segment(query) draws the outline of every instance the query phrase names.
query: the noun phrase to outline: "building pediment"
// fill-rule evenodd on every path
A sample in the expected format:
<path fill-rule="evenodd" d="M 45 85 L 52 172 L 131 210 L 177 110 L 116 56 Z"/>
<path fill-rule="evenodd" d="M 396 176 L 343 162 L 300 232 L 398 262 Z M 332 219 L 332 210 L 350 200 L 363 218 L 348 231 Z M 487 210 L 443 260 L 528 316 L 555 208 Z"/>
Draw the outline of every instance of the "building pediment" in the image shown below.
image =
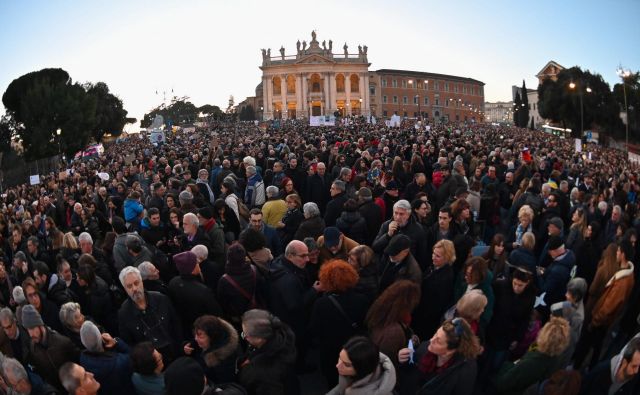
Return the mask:
<path fill-rule="evenodd" d="M 536 77 L 541 78 L 541 77 L 550 76 L 554 76 L 564 69 L 564 67 L 554 61 L 549 61 L 536 75 Z"/>
<path fill-rule="evenodd" d="M 316 54 L 312 54 L 303 57 L 295 62 L 297 64 L 336 64 L 335 60 L 329 58 L 321 55 Z"/>

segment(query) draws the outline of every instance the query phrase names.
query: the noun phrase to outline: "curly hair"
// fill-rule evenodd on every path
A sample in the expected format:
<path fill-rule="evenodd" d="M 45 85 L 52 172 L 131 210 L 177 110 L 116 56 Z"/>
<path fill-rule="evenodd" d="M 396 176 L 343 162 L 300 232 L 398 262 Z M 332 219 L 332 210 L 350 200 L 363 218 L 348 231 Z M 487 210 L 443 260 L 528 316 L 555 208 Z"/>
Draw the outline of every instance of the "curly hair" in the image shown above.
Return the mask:
<path fill-rule="evenodd" d="M 568 346 L 570 339 L 570 330 L 568 321 L 561 317 L 552 317 L 543 327 L 538 334 L 536 341 L 537 343 L 538 349 L 541 353 L 553 356 L 561 355 Z"/>
<path fill-rule="evenodd" d="M 482 351 L 479 339 L 472 331 L 470 326 L 464 318 L 453 318 L 455 319 L 444 321 L 441 327 L 446 336 L 447 344 L 447 348 L 450 350 L 454 350 L 466 359 L 475 359 Z"/>
<path fill-rule="evenodd" d="M 375 301 L 368 311 L 366 318 L 367 327 L 371 331 L 376 328 L 381 328 L 398 322 L 402 320 L 414 310 L 420 300 L 421 291 L 419 285 L 409 280 L 400 280 L 395 282 L 384 291 Z"/>
<path fill-rule="evenodd" d="M 466 274 L 468 269 L 471 268 L 470 278 L 468 284 L 480 284 L 485 280 L 488 273 L 488 264 L 486 260 L 479 256 L 468 258 L 464 265 L 463 272 L 462 272 L 465 277 L 466 282 Z"/>
<path fill-rule="evenodd" d="M 465 209 L 470 209 L 470 205 L 465 199 L 461 198 L 453 202 L 451 205 L 452 214 L 454 219 L 459 219 L 462 213 Z"/>
<path fill-rule="evenodd" d="M 319 280 L 326 292 L 343 292 L 354 287 L 357 283 L 359 279 L 356 269 L 343 260 L 339 259 L 334 259 L 322 265 L 319 274 Z"/>
<path fill-rule="evenodd" d="M 433 246 L 433 251 L 437 248 L 442 249 L 445 259 L 448 264 L 452 264 L 456 259 L 456 255 L 455 248 L 453 242 L 449 240 L 444 239 L 439 241 Z"/>

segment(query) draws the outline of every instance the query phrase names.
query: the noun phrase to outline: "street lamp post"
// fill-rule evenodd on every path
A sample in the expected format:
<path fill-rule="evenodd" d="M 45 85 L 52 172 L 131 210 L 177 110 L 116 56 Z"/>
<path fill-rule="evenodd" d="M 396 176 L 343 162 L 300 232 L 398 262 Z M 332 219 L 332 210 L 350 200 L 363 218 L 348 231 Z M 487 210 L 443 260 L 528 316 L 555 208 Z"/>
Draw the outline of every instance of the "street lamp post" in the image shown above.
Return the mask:
<path fill-rule="evenodd" d="M 583 99 L 583 95 L 582 82 L 580 82 L 580 87 L 578 87 L 578 93 L 580 104 L 580 119 L 581 123 L 580 134 L 580 138 L 583 139 L 584 137 L 584 116 Z M 577 85 L 577 84 L 572 81 L 569 85 L 570 90 L 576 89 Z M 585 90 L 588 94 L 592 92 L 591 88 L 588 85 Z"/>
<path fill-rule="evenodd" d="M 631 71 L 618 67 L 617 72 L 618 76 L 621 77 L 623 86 L 623 92 L 625 111 L 625 127 L 626 131 L 625 138 L 625 144 L 627 153 L 629 149 L 628 135 L 629 137 L 629 118 L 627 101 L 626 90 L 626 85 L 625 78 L 627 78 L 631 75 Z"/>

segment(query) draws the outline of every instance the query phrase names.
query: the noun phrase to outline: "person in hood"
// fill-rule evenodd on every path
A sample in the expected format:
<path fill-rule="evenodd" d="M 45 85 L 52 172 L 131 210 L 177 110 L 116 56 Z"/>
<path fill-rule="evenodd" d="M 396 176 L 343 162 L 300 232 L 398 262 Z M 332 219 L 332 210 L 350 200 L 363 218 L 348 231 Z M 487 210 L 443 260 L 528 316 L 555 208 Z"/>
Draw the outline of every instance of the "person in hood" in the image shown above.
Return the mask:
<path fill-rule="evenodd" d="M 246 389 L 249 395 L 264 394 L 295 394 L 299 392 L 299 384 L 295 375 L 295 363 L 296 359 L 295 336 L 292 330 L 278 318 L 265 310 L 253 309 L 243 314 L 242 321 L 242 331 L 241 336 L 248 344 L 247 352 L 238 361 L 238 374 L 237 378 L 240 385 Z"/>
<path fill-rule="evenodd" d="M 363 395 L 368 394 L 383 395 L 392 394 L 396 380 L 396 373 L 392 362 L 387 356 L 379 352 L 378 347 L 369 339 L 365 337 L 354 337 L 347 342 L 340 352 L 336 367 L 339 375 L 339 383 L 326 394 L 328 395 Z"/>
<path fill-rule="evenodd" d="M 606 394 L 610 395 L 637 394 L 640 390 L 640 381 L 638 372 L 640 368 L 640 332 L 635 337 L 631 339 L 621 351 L 611 359 L 606 359 L 599 364 L 587 374 L 583 378 L 580 395 L 586 395 Z"/>

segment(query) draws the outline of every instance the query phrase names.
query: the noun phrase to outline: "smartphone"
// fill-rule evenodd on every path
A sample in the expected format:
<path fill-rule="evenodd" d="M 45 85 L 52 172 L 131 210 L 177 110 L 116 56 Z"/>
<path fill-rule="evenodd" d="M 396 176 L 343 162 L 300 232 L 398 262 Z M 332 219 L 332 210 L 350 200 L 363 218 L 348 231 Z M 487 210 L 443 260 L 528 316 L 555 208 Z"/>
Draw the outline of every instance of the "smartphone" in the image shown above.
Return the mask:
<path fill-rule="evenodd" d="M 414 358 L 413 360 L 414 352 L 415 352 L 414 345 L 412 339 L 409 339 L 407 347 L 408 348 L 411 350 L 409 362 L 409 364 L 414 364 Z"/>

